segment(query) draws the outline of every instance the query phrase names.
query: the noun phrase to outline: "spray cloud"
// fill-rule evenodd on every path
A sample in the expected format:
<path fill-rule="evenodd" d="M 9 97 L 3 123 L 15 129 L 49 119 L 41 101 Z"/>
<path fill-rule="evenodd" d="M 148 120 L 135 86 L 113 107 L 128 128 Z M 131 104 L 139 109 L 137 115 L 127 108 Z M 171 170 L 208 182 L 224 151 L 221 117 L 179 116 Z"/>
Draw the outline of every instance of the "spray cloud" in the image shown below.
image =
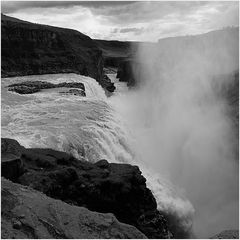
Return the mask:
<path fill-rule="evenodd" d="M 161 40 L 156 44 L 140 44 L 136 56 L 135 61 L 139 67 L 135 68 L 135 76 L 138 87 L 129 93 L 118 102 L 118 107 L 124 116 L 131 132 L 136 138 L 135 150 L 141 155 L 141 159 L 157 173 L 167 176 L 179 189 L 183 189 L 185 195 L 192 203 L 195 209 L 193 224 L 193 231 L 196 237 L 208 237 L 220 231 L 227 229 L 238 228 L 238 163 L 234 154 L 236 141 L 231 116 L 228 115 L 228 106 L 226 101 L 216 89 L 231 82 L 229 78 L 221 78 L 221 74 L 228 74 L 238 70 L 238 28 L 230 28 L 202 35 L 189 37 L 180 37 Z M 189 211 L 182 206 L 182 212 Z"/>

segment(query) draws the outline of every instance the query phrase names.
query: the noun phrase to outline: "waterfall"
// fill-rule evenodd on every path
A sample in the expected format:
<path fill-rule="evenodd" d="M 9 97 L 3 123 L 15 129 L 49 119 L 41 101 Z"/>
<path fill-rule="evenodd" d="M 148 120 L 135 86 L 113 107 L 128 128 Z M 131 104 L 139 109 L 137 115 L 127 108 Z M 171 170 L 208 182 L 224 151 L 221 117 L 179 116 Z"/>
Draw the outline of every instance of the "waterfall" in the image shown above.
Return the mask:
<path fill-rule="evenodd" d="M 177 189 L 164 177 L 160 176 L 148 167 L 142 158 L 140 154 L 135 151 L 134 146 L 136 142 L 122 115 L 117 111 L 116 104 L 120 100 L 124 93 L 118 94 L 118 91 L 112 98 L 107 98 L 103 90 L 95 80 L 90 78 L 74 74 L 55 74 L 49 75 L 21 77 L 2 79 L 2 137 L 14 138 L 26 147 L 51 148 L 69 153 L 73 155 L 77 158 L 95 162 L 101 159 L 105 159 L 111 162 L 138 165 L 146 178 L 148 187 L 152 190 L 158 204 L 158 208 L 173 217 L 176 224 L 186 232 L 190 230 L 192 224 L 191 219 L 194 211 L 192 205 L 184 196 L 183 191 Z M 72 96 L 73 95 L 64 96 L 59 93 L 58 89 L 47 89 L 31 95 L 21 95 L 7 91 L 6 85 L 13 83 L 31 80 L 47 81 L 52 83 L 69 82 L 82 82 L 85 86 L 86 97 Z M 120 84 L 123 92 L 123 84 Z"/>

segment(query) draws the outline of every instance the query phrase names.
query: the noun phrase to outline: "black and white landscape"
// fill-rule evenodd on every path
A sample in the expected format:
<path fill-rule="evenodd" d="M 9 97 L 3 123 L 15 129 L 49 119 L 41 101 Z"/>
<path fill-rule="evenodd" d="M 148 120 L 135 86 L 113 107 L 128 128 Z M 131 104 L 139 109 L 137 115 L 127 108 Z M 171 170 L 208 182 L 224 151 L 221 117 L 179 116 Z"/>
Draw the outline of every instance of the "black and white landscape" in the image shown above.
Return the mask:
<path fill-rule="evenodd" d="M 15 1 L 1 1 L 1 210 L 1 238 L 84 239 L 95 238 L 130 239 L 152 238 L 156 239 L 167 238 L 239 238 L 239 2 L 170 2 L 125 2 Z"/>

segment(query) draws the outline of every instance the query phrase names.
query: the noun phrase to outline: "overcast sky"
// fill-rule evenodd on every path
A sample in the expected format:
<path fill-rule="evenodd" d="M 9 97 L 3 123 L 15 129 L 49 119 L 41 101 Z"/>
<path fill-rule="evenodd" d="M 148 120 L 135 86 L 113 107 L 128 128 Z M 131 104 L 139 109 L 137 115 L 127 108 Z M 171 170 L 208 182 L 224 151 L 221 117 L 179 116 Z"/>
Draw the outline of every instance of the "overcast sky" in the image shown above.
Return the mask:
<path fill-rule="evenodd" d="M 238 1 L 232 2 L 213 1 L 209 2 L 188 1 L 184 2 L 161 1 L 157 2 L 146 1 L 142 2 L 119 2 L 115 1 L 109 2 L 81 2 L 59 1 L 1 1 L 1 8 L 2 12 L 10 16 L 33 22 L 75 29 L 90 36 L 92 38 L 103 39 L 126 40 L 149 41 L 156 41 L 161 38 L 182 35 L 191 35 L 210 31 L 228 26 L 239 26 L 239 5 Z"/>

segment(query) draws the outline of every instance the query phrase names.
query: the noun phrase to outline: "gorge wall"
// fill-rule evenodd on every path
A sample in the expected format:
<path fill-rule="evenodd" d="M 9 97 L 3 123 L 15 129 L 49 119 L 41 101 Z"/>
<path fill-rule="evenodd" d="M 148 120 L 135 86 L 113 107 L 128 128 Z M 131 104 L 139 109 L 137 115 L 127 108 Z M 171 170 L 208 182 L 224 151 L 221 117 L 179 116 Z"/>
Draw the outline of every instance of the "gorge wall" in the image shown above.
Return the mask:
<path fill-rule="evenodd" d="M 2 44 L 2 60 L 1 71 L 2 77 L 8 77 L 17 76 L 46 74 L 59 73 L 67 73 L 72 72 L 92 77 L 97 80 L 100 84 L 105 86 L 103 79 L 103 63 L 102 52 L 91 38 L 75 30 L 61 28 L 44 25 L 35 24 L 6 16 L 2 14 L 1 17 L 1 28 L 2 34 L 1 38 Z"/>

